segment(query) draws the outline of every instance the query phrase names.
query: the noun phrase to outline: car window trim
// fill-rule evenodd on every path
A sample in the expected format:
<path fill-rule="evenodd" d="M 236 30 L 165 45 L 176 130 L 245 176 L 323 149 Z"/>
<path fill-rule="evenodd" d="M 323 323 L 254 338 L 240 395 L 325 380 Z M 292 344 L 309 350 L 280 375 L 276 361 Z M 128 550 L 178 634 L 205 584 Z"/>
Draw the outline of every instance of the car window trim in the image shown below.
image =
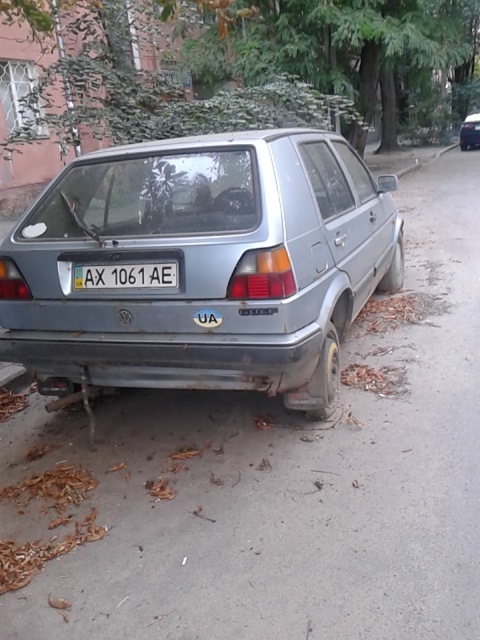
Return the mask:
<path fill-rule="evenodd" d="M 358 205 L 361 206 L 379 197 L 378 186 L 373 176 L 363 160 L 355 150 L 346 140 L 338 139 L 327 140 L 327 141 L 344 169 L 351 187 L 358 200 Z M 337 153 L 335 148 L 334 143 L 342 144 L 353 152 L 361 162 L 365 169 L 372 185 L 373 191 L 372 196 L 367 199 L 362 201 L 355 185 L 352 180 L 349 172 L 339 153 Z"/>
<path fill-rule="evenodd" d="M 351 185 L 343 167 L 343 162 L 339 167 L 344 176 L 354 203 L 352 207 L 334 215 L 324 218 L 319 207 L 313 186 L 308 176 L 308 171 L 299 148 L 308 144 L 317 143 L 327 143 L 327 146 L 330 150 L 330 145 L 328 145 L 328 137 L 324 136 L 304 139 L 302 135 L 302 139 L 296 142 L 297 154 L 304 170 L 308 185 L 312 194 L 314 202 L 320 218 L 323 223 L 326 223 L 337 219 L 354 211 L 357 207 L 357 196 L 356 191 L 352 191 Z M 334 154 L 334 158 L 338 163 L 336 154 Z"/>

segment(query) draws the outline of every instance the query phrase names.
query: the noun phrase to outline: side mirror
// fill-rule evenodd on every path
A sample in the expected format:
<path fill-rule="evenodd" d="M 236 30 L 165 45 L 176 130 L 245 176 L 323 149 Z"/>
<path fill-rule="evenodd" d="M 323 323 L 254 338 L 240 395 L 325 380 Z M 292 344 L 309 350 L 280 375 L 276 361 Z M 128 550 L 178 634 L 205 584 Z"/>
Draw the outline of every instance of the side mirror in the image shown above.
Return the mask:
<path fill-rule="evenodd" d="M 398 190 L 398 179 L 396 175 L 383 175 L 378 177 L 377 183 L 378 185 L 378 189 L 380 193 L 392 192 Z"/>

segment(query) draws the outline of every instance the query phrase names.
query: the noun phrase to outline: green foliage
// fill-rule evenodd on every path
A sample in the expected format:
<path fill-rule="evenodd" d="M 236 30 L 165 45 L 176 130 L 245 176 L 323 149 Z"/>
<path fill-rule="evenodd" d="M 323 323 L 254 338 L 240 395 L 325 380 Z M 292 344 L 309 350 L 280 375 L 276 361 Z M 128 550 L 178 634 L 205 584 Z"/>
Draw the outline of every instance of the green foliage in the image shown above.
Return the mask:
<path fill-rule="evenodd" d="M 0 2 L 0 13 L 3 19 L 3 23 L 10 24 L 26 22 L 34 32 L 49 32 L 53 27 L 53 20 L 49 4 L 40 0 L 16 0 L 4 1 Z"/>
<path fill-rule="evenodd" d="M 453 131 L 451 107 L 441 87 L 437 84 L 430 84 L 418 86 L 410 92 L 410 103 L 408 107 L 408 117 L 406 123 L 400 128 L 400 132 L 410 144 L 418 146 L 427 145 L 448 144 L 452 143 Z"/>

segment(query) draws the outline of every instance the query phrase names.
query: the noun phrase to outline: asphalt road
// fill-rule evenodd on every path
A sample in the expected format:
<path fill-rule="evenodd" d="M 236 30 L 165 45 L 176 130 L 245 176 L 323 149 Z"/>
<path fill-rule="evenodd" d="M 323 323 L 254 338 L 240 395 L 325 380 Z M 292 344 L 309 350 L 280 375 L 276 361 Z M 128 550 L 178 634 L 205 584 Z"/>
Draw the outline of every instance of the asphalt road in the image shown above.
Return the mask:
<path fill-rule="evenodd" d="M 310 424 L 285 413 L 280 403 L 255 394 L 131 391 L 97 404 L 98 431 L 103 439 L 95 453 L 88 449 L 85 417 L 79 411 L 47 416 L 42 398 L 31 394 L 29 408 L 0 427 L 1 487 L 64 462 L 84 464 L 100 482 L 74 518 L 81 517 L 94 505 L 98 523 L 109 527 L 108 535 L 50 562 L 25 588 L 0 595 L 1 640 L 54 640 L 65 638 L 200 640 L 477 640 L 480 636 L 480 576 L 479 381 L 480 207 L 479 188 L 480 152 L 452 151 L 403 181 L 397 199 L 406 216 L 407 288 L 414 324 L 383 318 L 356 323 L 344 347 L 344 364 L 363 364 L 397 377 L 389 397 L 349 387 L 342 388 L 343 412 L 329 425 Z M 14 504 L 0 500 L 0 538 L 21 542 L 69 532 L 68 526 L 47 532 L 47 522 L 57 515 L 39 516 L 39 504 L 31 502 L 22 515 Z M 201 457 L 185 461 L 180 472 L 165 474 L 177 494 L 174 500 L 155 502 L 143 485 L 173 465 L 166 457 L 180 446 L 206 447 Z M 38 461 L 26 462 L 25 453 L 32 447 L 47 443 L 59 447 Z M 71 601 L 67 622 L 47 601 L 49 595 Z M 270 415 L 275 427 L 256 431 L 253 417 Z M 122 462 L 128 466 L 118 471 L 105 472 Z"/>

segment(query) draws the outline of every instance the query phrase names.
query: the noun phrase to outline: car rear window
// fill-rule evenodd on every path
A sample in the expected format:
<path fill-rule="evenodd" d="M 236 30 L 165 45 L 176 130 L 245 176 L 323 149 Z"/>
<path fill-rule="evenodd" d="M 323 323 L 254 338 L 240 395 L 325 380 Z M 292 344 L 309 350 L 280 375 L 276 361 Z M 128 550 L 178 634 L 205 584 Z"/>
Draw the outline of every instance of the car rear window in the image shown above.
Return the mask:
<path fill-rule="evenodd" d="M 259 221 L 259 209 L 255 195 L 252 152 L 247 149 L 235 149 L 183 153 L 131 158 L 74 166 L 49 190 L 20 230 L 21 238 L 61 239 L 82 237 L 81 223 L 100 237 L 160 235 L 182 235 L 243 232 L 256 227 Z"/>

